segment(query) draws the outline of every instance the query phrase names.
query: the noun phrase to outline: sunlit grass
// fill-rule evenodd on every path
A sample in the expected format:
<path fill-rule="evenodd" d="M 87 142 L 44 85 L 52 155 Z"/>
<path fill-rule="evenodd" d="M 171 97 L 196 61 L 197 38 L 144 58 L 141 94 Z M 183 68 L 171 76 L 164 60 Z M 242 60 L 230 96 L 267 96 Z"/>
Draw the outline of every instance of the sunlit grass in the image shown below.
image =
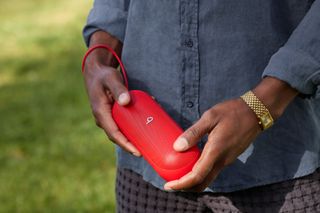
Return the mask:
<path fill-rule="evenodd" d="M 85 48 L 81 36 L 81 32 L 87 14 L 93 1 L 61 0 L 23 0 L 0 1 L 0 39 L 1 43 L 0 60 L 0 206 L 0 212 L 114 212 L 114 181 L 115 169 L 114 148 L 102 132 L 95 127 L 83 85 L 80 69 L 80 64 Z"/>

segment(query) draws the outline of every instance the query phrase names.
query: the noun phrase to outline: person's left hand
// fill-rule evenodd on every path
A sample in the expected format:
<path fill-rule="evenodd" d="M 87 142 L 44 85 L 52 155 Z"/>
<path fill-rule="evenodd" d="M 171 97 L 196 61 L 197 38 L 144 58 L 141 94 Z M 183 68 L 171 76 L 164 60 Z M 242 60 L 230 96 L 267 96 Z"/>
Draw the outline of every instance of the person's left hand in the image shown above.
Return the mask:
<path fill-rule="evenodd" d="M 197 144 L 200 139 L 206 134 L 208 134 L 208 138 L 200 157 L 194 166 L 192 171 L 179 179 L 168 182 L 163 186 L 167 190 L 184 190 L 201 192 L 214 180 L 222 169 L 233 162 L 253 141 L 261 131 L 257 117 L 249 107 L 242 99 L 238 98 L 221 103 L 214 106 L 205 112 L 197 122 L 183 133 L 174 143 L 174 149 L 180 152 L 184 151 Z M 284 82 L 280 80 L 271 77 L 267 77 L 252 91 L 257 95 L 260 100 L 266 105 L 274 119 L 278 119 L 287 106 L 294 98 L 299 93 Z"/>
<path fill-rule="evenodd" d="M 177 151 L 184 151 L 193 146 L 206 134 L 208 134 L 208 140 L 199 159 L 190 172 L 178 180 L 176 180 L 166 183 L 164 187 L 167 190 L 180 190 L 203 191 L 209 184 L 219 173 L 223 168 L 231 163 L 248 147 L 253 140 L 261 131 L 257 118 L 251 109 L 247 106 L 245 102 L 239 98 L 234 100 L 227 101 L 216 105 L 205 112 L 199 120 L 179 137 L 174 144 L 174 149 Z"/>

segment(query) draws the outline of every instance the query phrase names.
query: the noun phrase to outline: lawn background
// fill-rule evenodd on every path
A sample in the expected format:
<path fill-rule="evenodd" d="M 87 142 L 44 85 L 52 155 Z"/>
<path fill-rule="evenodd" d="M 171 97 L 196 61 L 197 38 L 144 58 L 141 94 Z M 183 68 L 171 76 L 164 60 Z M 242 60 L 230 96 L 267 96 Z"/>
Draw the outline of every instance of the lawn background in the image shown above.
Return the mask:
<path fill-rule="evenodd" d="M 102 131 L 95 126 L 90 110 L 81 75 L 80 64 L 85 48 L 81 35 L 81 31 L 93 1 L 63 0 L 11 0 L 9 1 L 0 1 L 0 41 L 1 45 L 0 58 L 0 206 L 0 212 L 114 212 L 114 193 L 115 163 L 114 146 L 108 141 Z"/>

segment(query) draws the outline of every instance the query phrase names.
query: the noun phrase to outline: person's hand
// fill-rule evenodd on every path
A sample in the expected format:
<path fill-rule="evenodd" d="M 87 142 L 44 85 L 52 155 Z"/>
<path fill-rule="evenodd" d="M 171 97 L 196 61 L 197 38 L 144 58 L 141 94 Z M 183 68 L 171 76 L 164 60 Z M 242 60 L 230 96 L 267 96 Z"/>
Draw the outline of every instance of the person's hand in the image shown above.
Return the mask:
<path fill-rule="evenodd" d="M 233 162 L 250 144 L 257 135 L 262 131 L 258 124 L 256 116 L 246 104 L 241 99 L 237 99 L 224 102 L 217 105 L 206 111 L 198 121 L 181 135 L 174 144 L 174 149 L 177 151 L 184 151 L 197 144 L 200 139 L 206 134 L 208 134 L 208 140 L 199 159 L 193 168 L 191 172 L 179 179 L 169 182 L 165 185 L 165 189 L 180 190 L 203 191 L 219 173 L 223 168 Z"/>
<path fill-rule="evenodd" d="M 130 101 L 130 97 L 129 93 L 127 89 L 124 85 L 120 72 L 114 68 L 109 66 L 92 66 L 91 69 L 86 67 L 84 74 L 85 83 L 91 106 L 94 117 L 95 117 L 96 125 L 105 131 L 109 139 L 117 144 L 125 150 L 137 156 L 141 156 L 139 152 L 127 139 L 120 131 L 112 117 L 112 106 L 115 100 L 121 105 L 127 105 Z"/>
<path fill-rule="evenodd" d="M 208 134 L 208 141 L 206 143 L 199 159 L 194 166 L 191 172 L 177 180 L 170 181 L 163 186 L 167 190 L 182 190 L 195 191 L 199 192 L 204 190 L 217 176 L 222 169 L 233 162 L 253 141 L 261 131 L 257 118 L 253 111 L 248 107 L 244 101 L 239 98 L 238 99 L 230 100 L 216 105 L 205 112 L 198 121 L 183 133 L 174 143 L 174 150 L 182 152 L 197 144 L 200 139 L 206 134 Z M 255 88 L 254 92 L 258 97 L 267 107 L 274 118 L 277 119 L 283 112 L 286 107 L 298 93 L 288 85 L 281 81 L 273 78 L 267 78 Z"/>
<path fill-rule="evenodd" d="M 96 125 L 105 131 L 109 139 L 119 145 L 120 147 L 136 156 L 142 155 L 139 152 L 128 140 L 120 131 L 112 117 L 112 106 L 115 100 L 121 105 L 127 105 L 130 101 L 130 97 L 129 93 L 127 89 L 124 85 L 120 72 L 114 68 L 109 66 L 95 66 L 90 69 L 86 68 L 84 73 L 85 83 L 91 106 L 94 117 L 95 117 Z"/>
<path fill-rule="evenodd" d="M 104 130 L 110 140 L 120 146 L 120 147 L 136 156 L 141 156 L 140 152 L 128 140 L 120 131 L 112 117 L 112 106 L 116 100 L 121 106 L 127 105 L 130 101 L 130 95 L 127 89 L 123 83 L 122 77 L 119 71 L 114 68 L 118 64 L 113 55 L 104 49 L 95 49 L 88 57 L 85 63 L 84 78 L 87 91 L 92 110 L 97 126 Z M 98 31 L 91 36 L 90 43 L 91 45 L 100 44 L 106 44 L 112 48 L 120 55 L 122 47 L 122 43 L 114 37 L 106 32 Z"/>

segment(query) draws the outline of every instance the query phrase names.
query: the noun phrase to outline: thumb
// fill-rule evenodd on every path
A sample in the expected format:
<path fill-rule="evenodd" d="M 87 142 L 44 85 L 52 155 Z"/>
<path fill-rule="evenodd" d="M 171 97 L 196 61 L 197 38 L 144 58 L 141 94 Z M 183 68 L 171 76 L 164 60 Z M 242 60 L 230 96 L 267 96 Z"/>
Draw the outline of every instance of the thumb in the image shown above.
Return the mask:
<path fill-rule="evenodd" d="M 115 100 L 119 103 L 118 104 L 123 106 L 129 104 L 130 100 L 130 95 L 127 88 L 125 86 L 122 82 L 121 76 L 116 72 L 113 72 L 111 77 L 110 75 L 108 79 L 107 80 L 106 85 L 107 87 L 110 91 L 114 99 Z"/>
<path fill-rule="evenodd" d="M 185 151 L 190 148 L 197 144 L 205 134 L 209 132 L 211 126 L 207 119 L 200 118 L 197 122 L 190 127 L 182 134 L 176 139 L 173 146 L 174 150 L 180 152 Z"/>
<path fill-rule="evenodd" d="M 123 106 L 129 104 L 130 100 L 130 95 L 126 87 L 122 84 L 120 84 L 114 93 L 112 92 L 114 94 L 115 98 L 116 101 L 117 99 L 118 104 Z"/>

